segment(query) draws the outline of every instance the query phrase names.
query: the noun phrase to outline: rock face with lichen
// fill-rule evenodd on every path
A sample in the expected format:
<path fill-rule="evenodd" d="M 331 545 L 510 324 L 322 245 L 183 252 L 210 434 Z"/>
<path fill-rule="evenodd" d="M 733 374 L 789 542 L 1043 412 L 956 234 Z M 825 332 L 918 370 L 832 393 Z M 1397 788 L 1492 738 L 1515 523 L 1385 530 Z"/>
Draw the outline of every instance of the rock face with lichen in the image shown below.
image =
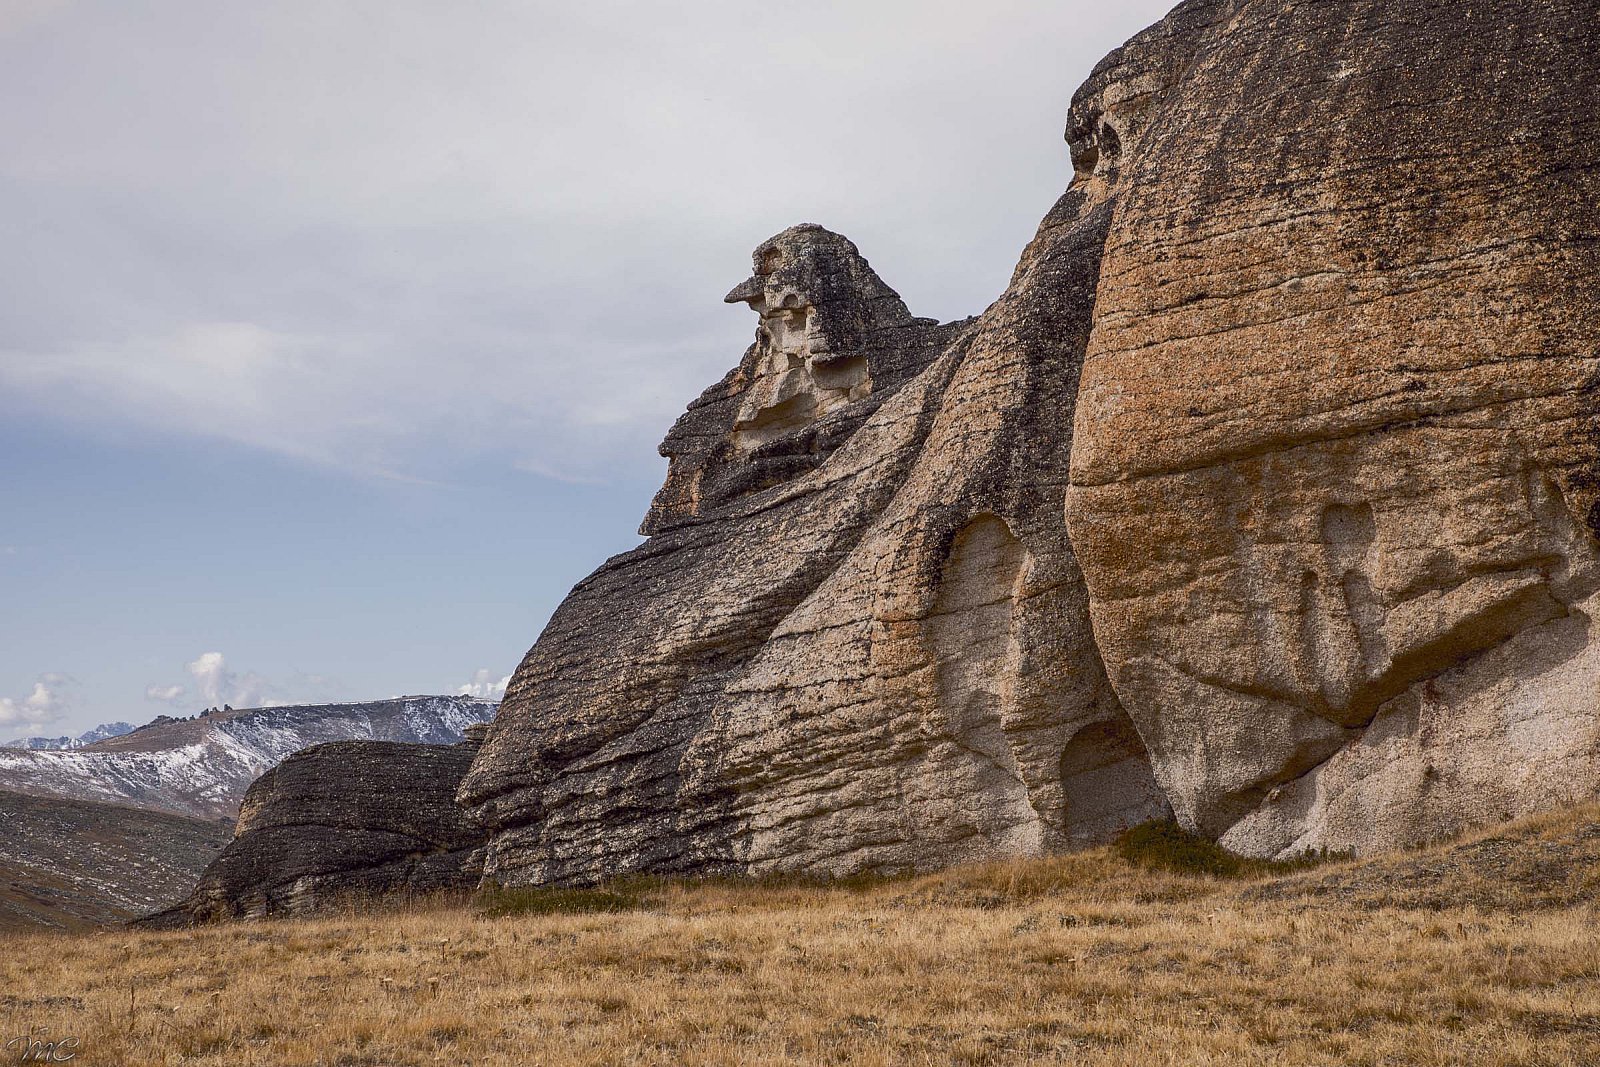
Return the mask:
<path fill-rule="evenodd" d="M 486 877 L 509 883 L 581 882 L 638 870 L 854 873 L 1068 849 L 1165 812 L 1245 853 L 1396 846 L 1594 792 L 1600 780 L 1600 646 L 1591 623 L 1600 582 L 1600 310 L 1600 107 L 1600 28 L 1589 0 L 1190 0 L 1102 63 L 1072 101 L 1068 133 L 1076 174 L 1022 256 L 1007 292 L 978 319 L 945 325 L 914 317 L 845 239 L 815 226 L 794 227 L 757 248 L 754 275 L 728 296 L 759 314 L 757 340 L 735 370 L 693 404 L 662 444 L 671 472 L 643 527 L 651 539 L 578 585 L 524 661 L 459 798 L 491 832 Z"/>

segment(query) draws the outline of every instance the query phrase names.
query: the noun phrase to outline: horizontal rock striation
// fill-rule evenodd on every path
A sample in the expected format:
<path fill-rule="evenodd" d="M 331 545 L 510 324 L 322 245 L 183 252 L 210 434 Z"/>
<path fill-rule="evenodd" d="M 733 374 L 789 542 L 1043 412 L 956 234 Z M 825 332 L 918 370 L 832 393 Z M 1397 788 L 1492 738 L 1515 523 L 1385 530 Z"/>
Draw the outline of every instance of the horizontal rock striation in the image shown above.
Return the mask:
<path fill-rule="evenodd" d="M 454 795 L 477 750 L 470 744 L 447 746 L 374 741 L 325 743 L 295 754 L 253 782 L 242 804 L 234 839 L 204 871 L 197 886 L 184 902 L 142 921 L 148 925 L 175 926 L 222 919 L 308 913 L 349 898 L 374 899 L 472 888 L 481 876 L 484 833 L 454 802 Z"/>
<path fill-rule="evenodd" d="M 1600 778 L 1600 647 L 1594 634 L 1600 458 L 1600 215 L 1588 207 L 1600 192 L 1600 28 L 1591 2 L 1326 0 L 1309 4 L 1238 2 L 1193 37 L 1181 79 L 1147 96 L 1133 137 L 1112 110 L 1074 108 L 1121 145 L 1116 197 L 1078 405 L 1068 518 L 1089 587 L 1098 645 L 1181 821 L 1245 852 L 1275 856 L 1317 846 L 1372 852 L 1593 793 Z"/>
<path fill-rule="evenodd" d="M 757 342 L 732 374 L 693 406 L 663 444 L 673 467 L 645 529 L 656 536 L 579 584 L 515 674 L 493 732 L 461 795 L 493 833 L 486 876 L 508 883 L 583 882 L 637 870 L 798 871 L 817 875 L 921 867 L 1091 843 L 1167 810 L 1136 730 L 1119 704 L 1094 647 L 1086 594 L 1066 532 L 1064 508 L 1078 372 L 1091 327 L 1100 251 L 1113 212 L 1102 185 L 1082 184 L 1064 194 L 1019 262 L 1010 291 L 979 319 L 940 327 L 911 317 L 846 240 L 812 225 L 789 229 L 756 249 L 754 277 L 730 293 L 761 315 Z M 817 365 L 865 368 L 848 391 L 827 387 Z"/>

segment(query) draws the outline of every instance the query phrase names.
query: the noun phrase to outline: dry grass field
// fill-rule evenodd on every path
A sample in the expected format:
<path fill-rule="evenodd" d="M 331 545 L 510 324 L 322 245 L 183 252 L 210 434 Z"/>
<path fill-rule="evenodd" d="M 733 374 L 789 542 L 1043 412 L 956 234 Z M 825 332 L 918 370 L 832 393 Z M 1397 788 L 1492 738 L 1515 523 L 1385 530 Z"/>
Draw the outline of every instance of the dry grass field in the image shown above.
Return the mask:
<path fill-rule="evenodd" d="M 1369 863 L 1334 863 L 1289 876 L 1248 868 L 1227 877 L 1182 873 L 1130 861 L 1112 850 L 855 886 L 668 884 L 344 912 L 322 918 L 222 926 L 187 932 L 12 936 L 0 942 L 0 1026 L 9 1040 L 31 1027 L 78 1039 L 76 1064 L 332 1065 L 469 1064 L 911 1064 L 1240 1065 L 1257 1064 L 1600 1065 L 1600 945 L 1592 896 L 1600 882 L 1600 807 L 1539 818 L 1448 846 Z"/>

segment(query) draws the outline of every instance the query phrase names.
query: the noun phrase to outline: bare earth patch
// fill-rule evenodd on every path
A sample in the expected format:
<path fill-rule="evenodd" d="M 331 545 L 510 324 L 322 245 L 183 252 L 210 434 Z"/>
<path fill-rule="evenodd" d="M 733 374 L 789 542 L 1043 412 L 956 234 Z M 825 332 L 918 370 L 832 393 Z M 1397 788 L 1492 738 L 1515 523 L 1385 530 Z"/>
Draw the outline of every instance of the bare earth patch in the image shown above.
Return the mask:
<path fill-rule="evenodd" d="M 1338 863 L 1286 877 L 1224 879 L 1139 867 L 1107 849 L 1061 858 L 847 886 L 642 883 L 556 897 L 433 903 L 395 910 L 351 909 L 322 919 L 225 925 L 184 932 L 11 936 L 0 943 L 0 1023 L 8 1039 L 33 1026 L 80 1039 L 79 1064 L 327 1065 L 496 1064 L 1276 1064 L 1582 1065 L 1600 1063 L 1600 946 L 1592 897 L 1596 806 L 1527 821 L 1474 839 L 1380 861 Z M 1509 873 L 1495 892 L 1493 863 Z"/>

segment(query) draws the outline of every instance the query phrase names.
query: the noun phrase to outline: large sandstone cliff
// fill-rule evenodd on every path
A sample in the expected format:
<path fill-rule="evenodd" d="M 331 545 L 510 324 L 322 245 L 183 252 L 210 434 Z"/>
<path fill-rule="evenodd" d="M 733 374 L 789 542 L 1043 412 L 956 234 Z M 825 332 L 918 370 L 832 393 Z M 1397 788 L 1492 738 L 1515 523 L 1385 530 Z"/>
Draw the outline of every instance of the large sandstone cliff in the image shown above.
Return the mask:
<path fill-rule="evenodd" d="M 1600 23 L 1592 0 L 1329 0 L 1301 3 L 1214 4 L 1221 18 L 1195 39 L 1181 80 L 1145 99 L 1131 136 L 1112 114 L 1083 122 L 1118 126 L 1117 216 L 1107 241 L 1079 402 L 1067 513 L 1088 584 L 1098 645 L 1180 819 L 1245 852 L 1274 855 L 1320 845 L 1370 852 L 1594 792 L 1600 780 L 1600 640 L 1594 632 L 1600 461 L 1600 169 Z"/>
<path fill-rule="evenodd" d="M 1073 100 L 1068 131 L 1075 173 L 998 300 L 978 319 L 945 325 L 914 317 L 845 239 L 813 225 L 789 229 L 756 249 L 753 276 L 728 295 L 759 315 L 758 337 L 737 367 L 691 406 L 661 447 L 672 466 L 636 550 L 613 559 L 575 589 L 516 672 L 491 735 L 458 794 L 491 835 L 485 876 L 504 883 L 583 882 L 637 870 L 853 873 L 1067 849 L 1167 812 L 1242 851 L 1271 855 L 1322 846 L 1372 851 L 1595 792 L 1600 781 L 1600 643 L 1591 626 L 1600 580 L 1600 318 L 1595 295 L 1600 273 L 1600 26 L 1590 0 L 1191 0 L 1103 62 Z"/>

